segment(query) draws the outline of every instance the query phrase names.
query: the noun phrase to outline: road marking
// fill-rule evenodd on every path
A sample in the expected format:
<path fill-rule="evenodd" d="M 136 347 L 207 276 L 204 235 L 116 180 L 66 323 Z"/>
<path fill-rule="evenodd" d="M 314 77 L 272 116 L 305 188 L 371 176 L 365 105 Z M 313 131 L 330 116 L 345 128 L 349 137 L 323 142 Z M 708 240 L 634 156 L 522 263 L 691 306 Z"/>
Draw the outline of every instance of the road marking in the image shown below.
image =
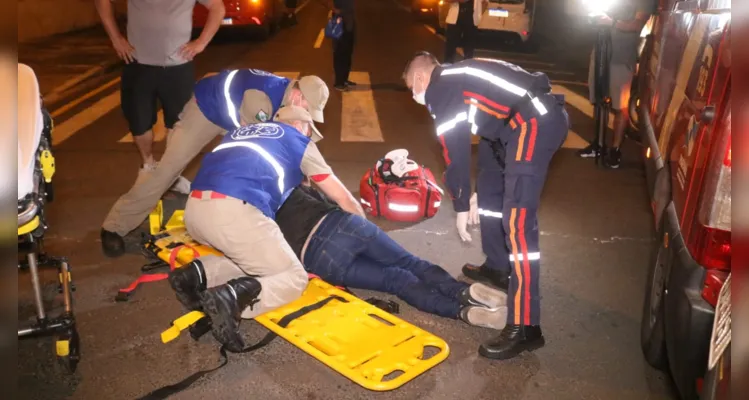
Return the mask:
<path fill-rule="evenodd" d="M 355 89 L 342 93 L 341 132 L 341 142 L 384 142 L 383 136 L 379 122 L 379 117 L 377 113 L 372 89 L 360 90 Z M 371 82 L 369 73 L 352 71 L 350 74 L 350 80 L 362 86 L 370 86 Z"/>
<path fill-rule="evenodd" d="M 590 118 L 594 120 L 594 108 L 587 97 L 582 96 L 562 85 L 552 85 L 552 93 L 564 94 L 567 105 L 571 106 L 583 113 Z M 613 122 L 614 116 L 611 112 L 609 119 L 609 128 L 613 130 Z"/>
<path fill-rule="evenodd" d="M 78 105 L 84 101 L 94 96 L 116 84 L 121 81 L 119 77 L 87 93 L 80 97 L 75 99 L 69 103 L 65 104 L 51 113 L 51 117 L 55 118 L 63 114 L 72 108 Z"/>
<path fill-rule="evenodd" d="M 313 48 L 318 49 L 320 48 L 323 42 L 325 37 L 324 34 L 324 28 L 321 28 L 319 33 L 314 43 Z"/>
<path fill-rule="evenodd" d="M 53 134 L 53 145 L 59 145 L 81 130 L 87 127 L 120 105 L 120 91 L 118 90 L 93 104 L 89 107 L 73 116 L 67 120 L 60 124 L 55 126 Z"/>
<path fill-rule="evenodd" d="M 44 100 L 51 103 L 58 100 L 58 99 L 62 94 L 64 92 L 88 78 L 101 71 L 107 67 L 107 63 L 103 63 L 89 69 L 83 73 L 69 79 L 64 82 L 59 86 L 55 88 L 44 96 Z"/>
<path fill-rule="evenodd" d="M 295 9 L 294 14 L 297 14 L 310 3 L 311 0 L 307 0 L 305 1 Z"/>

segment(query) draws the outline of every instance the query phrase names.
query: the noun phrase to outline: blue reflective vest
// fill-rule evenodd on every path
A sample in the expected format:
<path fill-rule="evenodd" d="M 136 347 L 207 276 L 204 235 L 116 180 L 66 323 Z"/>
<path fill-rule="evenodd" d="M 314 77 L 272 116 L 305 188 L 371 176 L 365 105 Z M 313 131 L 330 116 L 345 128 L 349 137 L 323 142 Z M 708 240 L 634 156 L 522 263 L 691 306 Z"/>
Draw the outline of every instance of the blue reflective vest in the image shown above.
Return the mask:
<path fill-rule="evenodd" d="M 240 126 L 239 110 L 245 90 L 256 89 L 266 94 L 269 98 L 273 109 L 264 111 L 269 121 L 281 105 L 286 90 L 291 80 L 283 77 L 277 76 L 265 71 L 254 69 L 241 69 L 239 70 L 224 70 L 215 75 L 198 80 L 194 88 L 194 95 L 199 108 L 208 120 L 228 131 L 232 130 Z M 263 121 L 262 117 L 257 119 Z"/>
<path fill-rule="evenodd" d="M 302 182 L 304 176 L 301 170 L 302 159 L 310 140 L 292 126 L 276 122 L 253 124 L 238 128 L 227 133 L 219 145 L 203 159 L 201 166 L 191 186 L 192 190 L 212 190 L 245 201 L 263 212 L 268 217 L 274 220 L 277 211 L 294 188 Z"/>

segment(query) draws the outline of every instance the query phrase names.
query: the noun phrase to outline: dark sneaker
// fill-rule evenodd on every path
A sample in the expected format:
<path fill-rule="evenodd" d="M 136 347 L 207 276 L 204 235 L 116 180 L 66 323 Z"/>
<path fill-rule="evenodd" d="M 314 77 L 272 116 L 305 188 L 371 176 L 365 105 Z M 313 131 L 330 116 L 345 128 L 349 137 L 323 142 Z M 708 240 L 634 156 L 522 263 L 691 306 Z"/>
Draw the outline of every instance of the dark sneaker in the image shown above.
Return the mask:
<path fill-rule="evenodd" d="M 600 148 L 597 143 L 593 143 L 582 149 L 577 152 L 578 156 L 582 158 L 592 158 L 597 157 L 600 151 Z"/>
<path fill-rule="evenodd" d="M 231 352 L 240 352 L 246 346 L 239 330 L 242 312 L 246 307 L 250 307 L 258 301 L 258 297 L 261 291 L 261 285 L 255 278 L 244 277 L 231 280 L 225 284 L 208 289 L 200 293 L 201 305 L 204 312 L 210 319 L 214 338 Z"/>
<path fill-rule="evenodd" d="M 108 257 L 115 258 L 120 256 L 125 253 L 125 246 L 124 239 L 119 234 L 102 229 L 100 234 L 102 245 L 102 249 L 104 254 Z"/>
<path fill-rule="evenodd" d="M 352 86 L 356 86 L 357 84 L 355 82 L 348 80 L 345 82 L 345 86 L 351 87 Z"/>
<path fill-rule="evenodd" d="M 338 85 L 334 85 L 334 88 L 339 91 L 346 91 L 350 88 L 345 84 L 336 84 Z"/>
<path fill-rule="evenodd" d="M 475 283 L 461 291 L 459 298 L 461 305 L 468 306 L 476 306 L 494 309 L 505 306 L 507 301 L 507 294 L 499 290 L 482 283 Z"/>
<path fill-rule="evenodd" d="M 177 298 L 186 309 L 191 311 L 196 310 L 201 310 L 200 299 L 200 292 L 206 290 L 206 277 L 203 265 L 199 259 L 196 259 L 191 262 L 173 270 L 169 273 L 168 280 L 170 285 L 175 292 Z"/>
<path fill-rule="evenodd" d="M 503 291 L 507 292 L 509 285 L 509 273 L 504 273 L 496 269 L 487 267 L 485 263 L 480 266 L 477 266 L 466 262 L 462 269 L 462 273 L 468 278 L 476 281 L 480 281 L 488 283 Z"/>
<path fill-rule="evenodd" d="M 604 159 L 604 164 L 606 167 L 614 169 L 619 168 L 621 161 L 621 152 L 619 148 L 615 149 L 611 149 L 607 153 Z"/>
<path fill-rule="evenodd" d="M 506 326 L 508 310 L 506 306 L 492 309 L 480 306 L 468 306 L 462 308 L 460 312 L 459 318 L 463 321 L 473 326 L 482 327 L 500 330 Z"/>
<path fill-rule="evenodd" d="M 506 325 L 500 334 L 494 338 L 481 345 L 479 349 L 479 354 L 487 358 L 503 360 L 513 358 L 524 351 L 532 351 L 545 345 L 545 339 L 542 334 L 540 326 Z"/>

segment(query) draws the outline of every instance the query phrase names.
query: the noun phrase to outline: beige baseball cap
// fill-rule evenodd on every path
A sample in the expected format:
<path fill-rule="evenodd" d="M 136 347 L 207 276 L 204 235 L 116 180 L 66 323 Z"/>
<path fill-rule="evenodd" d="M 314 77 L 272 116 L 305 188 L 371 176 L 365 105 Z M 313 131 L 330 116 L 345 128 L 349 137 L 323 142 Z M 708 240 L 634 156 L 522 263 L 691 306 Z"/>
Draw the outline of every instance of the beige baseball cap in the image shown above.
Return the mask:
<path fill-rule="evenodd" d="M 317 142 L 323 138 L 323 137 L 316 127 L 312 117 L 308 111 L 301 107 L 292 105 L 281 107 L 275 115 L 274 120 L 287 123 L 294 121 L 304 121 L 309 123 L 312 131 L 311 138 L 312 142 Z"/>
<path fill-rule="evenodd" d="M 307 101 L 309 108 L 309 113 L 315 122 L 324 123 L 323 112 L 329 97 L 329 89 L 323 80 L 317 76 L 311 75 L 300 78 L 297 82 L 300 90 Z"/>

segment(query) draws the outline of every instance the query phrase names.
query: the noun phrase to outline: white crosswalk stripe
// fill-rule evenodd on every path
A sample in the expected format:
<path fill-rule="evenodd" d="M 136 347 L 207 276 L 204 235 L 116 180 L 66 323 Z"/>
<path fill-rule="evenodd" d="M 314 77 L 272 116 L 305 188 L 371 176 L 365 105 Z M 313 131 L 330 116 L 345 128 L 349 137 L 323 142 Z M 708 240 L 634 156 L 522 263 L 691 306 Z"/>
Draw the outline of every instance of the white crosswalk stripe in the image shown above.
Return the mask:
<path fill-rule="evenodd" d="M 342 94 L 341 131 L 341 142 L 383 142 L 384 141 L 375 104 L 373 92 L 370 88 L 371 82 L 369 73 L 365 72 L 351 71 L 349 79 L 357 84 L 361 88 L 355 88 Z"/>

